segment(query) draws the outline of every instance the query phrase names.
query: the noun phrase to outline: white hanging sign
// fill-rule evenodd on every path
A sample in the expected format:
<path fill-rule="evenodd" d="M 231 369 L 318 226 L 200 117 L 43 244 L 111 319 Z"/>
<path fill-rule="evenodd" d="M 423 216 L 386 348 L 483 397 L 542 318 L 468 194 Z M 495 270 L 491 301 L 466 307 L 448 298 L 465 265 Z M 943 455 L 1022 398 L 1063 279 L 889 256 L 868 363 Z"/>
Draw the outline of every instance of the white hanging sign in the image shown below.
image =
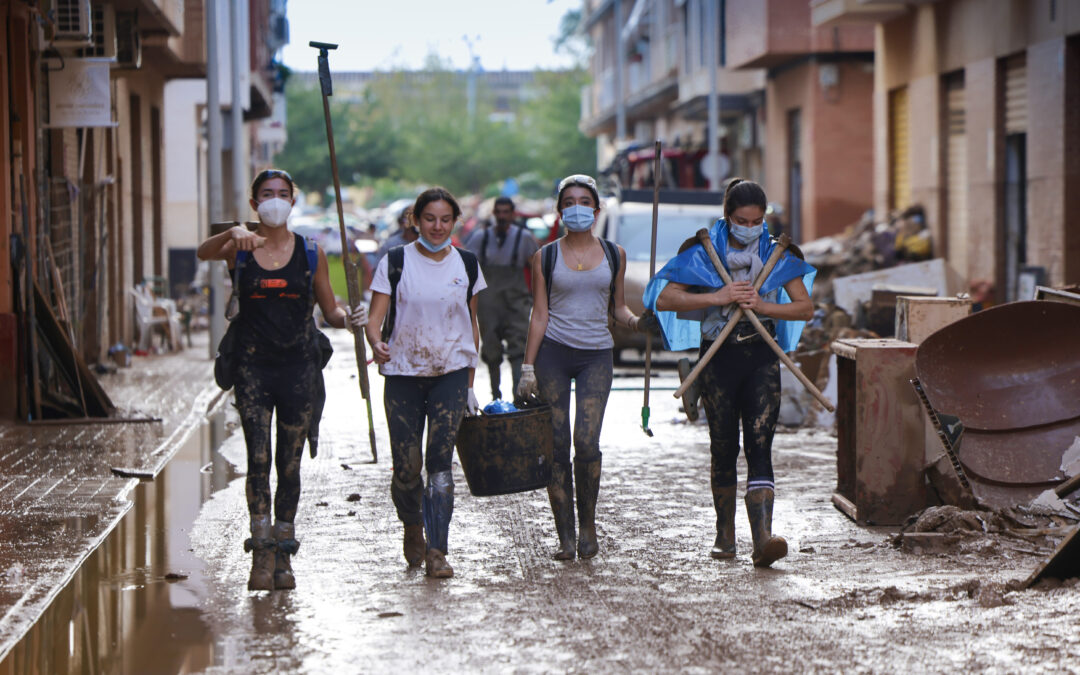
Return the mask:
<path fill-rule="evenodd" d="M 49 121 L 46 127 L 104 127 L 115 126 L 111 115 L 110 72 L 109 60 L 67 58 L 63 62 L 63 68 L 49 71 Z"/>

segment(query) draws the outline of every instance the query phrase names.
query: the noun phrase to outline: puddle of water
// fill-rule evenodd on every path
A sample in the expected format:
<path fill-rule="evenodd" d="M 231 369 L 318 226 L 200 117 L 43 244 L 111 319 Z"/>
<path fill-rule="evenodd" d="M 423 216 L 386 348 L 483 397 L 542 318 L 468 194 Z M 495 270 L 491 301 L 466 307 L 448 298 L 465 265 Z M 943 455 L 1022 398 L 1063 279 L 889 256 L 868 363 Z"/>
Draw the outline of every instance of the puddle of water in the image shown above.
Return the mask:
<path fill-rule="evenodd" d="M 200 611 L 209 593 L 203 561 L 191 553 L 188 533 L 203 503 L 237 476 L 232 465 L 215 450 L 225 438 L 224 415 L 219 414 L 194 432 L 154 481 L 140 483 L 132 493 L 133 506 L 99 548 L 92 553 L 34 626 L 0 664 L 0 673 L 127 673 L 203 671 L 213 664 L 214 641 Z"/>

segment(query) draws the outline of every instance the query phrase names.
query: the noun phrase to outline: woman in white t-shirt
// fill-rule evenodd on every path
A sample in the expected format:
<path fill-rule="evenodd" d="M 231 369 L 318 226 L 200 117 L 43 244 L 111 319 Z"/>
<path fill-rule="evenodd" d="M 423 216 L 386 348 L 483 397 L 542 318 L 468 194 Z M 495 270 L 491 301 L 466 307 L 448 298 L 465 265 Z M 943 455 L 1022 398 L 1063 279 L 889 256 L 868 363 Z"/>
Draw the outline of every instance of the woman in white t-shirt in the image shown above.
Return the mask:
<path fill-rule="evenodd" d="M 438 186 L 421 193 L 414 205 L 411 216 L 421 232 L 417 241 L 391 250 L 379 263 L 372 280 L 372 299 L 366 335 L 385 381 L 384 399 L 393 459 L 392 499 L 404 528 L 404 555 L 411 567 L 425 561 L 426 575 L 439 578 L 451 577 L 454 571 L 446 560 L 448 531 L 453 509 L 452 457 L 458 427 L 465 413 L 475 414 L 479 406 L 472 389 L 479 344 L 475 294 L 487 287 L 474 255 L 451 245 L 451 232 L 462 212 L 453 195 Z M 426 453 L 421 452 L 425 422 L 428 428 Z M 423 486 L 421 475 L 422 463 L 427 472 L 427 487 Z"/>

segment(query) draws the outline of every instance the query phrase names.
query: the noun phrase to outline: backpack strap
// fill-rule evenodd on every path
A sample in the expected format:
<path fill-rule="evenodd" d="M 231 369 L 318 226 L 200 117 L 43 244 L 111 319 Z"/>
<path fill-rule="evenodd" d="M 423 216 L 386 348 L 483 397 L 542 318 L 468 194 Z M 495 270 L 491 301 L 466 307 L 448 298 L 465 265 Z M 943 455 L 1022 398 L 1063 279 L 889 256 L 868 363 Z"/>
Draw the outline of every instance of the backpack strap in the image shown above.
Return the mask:
<path fill-rule="evenodd" d="M 558 240 L 544 245 L 541 250 L 542 273 L 545 282 L 547 299 L 550 311 L 550 298 L 552 281 L 556 257 L 556 248 L 558 244 Z"/>
<path fill-rule="evenodd" d="M 310 237 L 304 237 L 305 250 L 308 266 L 307 276 L 309 292 L 313 291 L 314 278 L 317 271 L 318 261 L 318 248 L 316 243 Z"/>
<path fill-rule="evenodd" d="M 471 300 L 473 296 L 475 283 L 479 275 L 479 263 L 475 254 L 465 249 L 456 247 L 462 259 L 467 272 L 468 282 L 466 305 L 469 309 L 471 319 Z"/>
<path fill-rule="evenodd" d="M 608 310 L 610 315 L 614 317 L 614 300 L 616 281 L 621 260 L 618 247 L 614 242 L 602 238 L 601 241 L 611 272 L 611 279 L 609 287 L 609 297 Z"/>
<path fill-rule="evenodd" d="M 241 250 L 236 252 L 235 264 L 231 272 L 232 278 L 232 290 L 229 299 L 226 303 L 224 314 L 227 321 L 231 321 L 235 318 L 239 311 L 239 285 L 242 274 L 243 268 L 251 257 L 251 252 Z"/>
<path fill-rule="evenodd" d="M 382 330 L 382 341 L 388 341 L 393 331 L 396 315 L 396 289 L 401 278 L 404 262 L 404 245 L 399 245 L 390 249 L 387 254 L 387 268 L 388 280 L 390 285 L 389 306 Z"/>
<path fill-rule="evenodd" d="M 517 226 L 518 228 L 517 234 L 515 238 L 513 252 L 512 250 L 511 267 L 517 267 L 521 240 L 525 229 L 525 226 Z"/>

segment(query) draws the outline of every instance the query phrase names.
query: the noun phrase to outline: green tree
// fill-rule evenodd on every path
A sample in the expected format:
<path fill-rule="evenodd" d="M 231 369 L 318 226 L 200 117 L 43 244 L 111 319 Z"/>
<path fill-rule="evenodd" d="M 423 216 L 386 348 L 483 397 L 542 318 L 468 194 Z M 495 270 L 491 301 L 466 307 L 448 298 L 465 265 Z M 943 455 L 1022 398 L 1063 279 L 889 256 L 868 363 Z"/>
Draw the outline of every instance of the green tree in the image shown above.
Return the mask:
<path fill-rule="evenodd" d="M 579 129 L 582 87 L 588 82 L 588 74 L 581 68 L 573 70 L 537 72 L 536 77 L 537 96 L 526 109 L 524 124 L 529 129 L 531 141 L 531 154 L 537 169 L 554 180 L 572 173 L 596 174 L 596 142 L 585 135 Z"/>

